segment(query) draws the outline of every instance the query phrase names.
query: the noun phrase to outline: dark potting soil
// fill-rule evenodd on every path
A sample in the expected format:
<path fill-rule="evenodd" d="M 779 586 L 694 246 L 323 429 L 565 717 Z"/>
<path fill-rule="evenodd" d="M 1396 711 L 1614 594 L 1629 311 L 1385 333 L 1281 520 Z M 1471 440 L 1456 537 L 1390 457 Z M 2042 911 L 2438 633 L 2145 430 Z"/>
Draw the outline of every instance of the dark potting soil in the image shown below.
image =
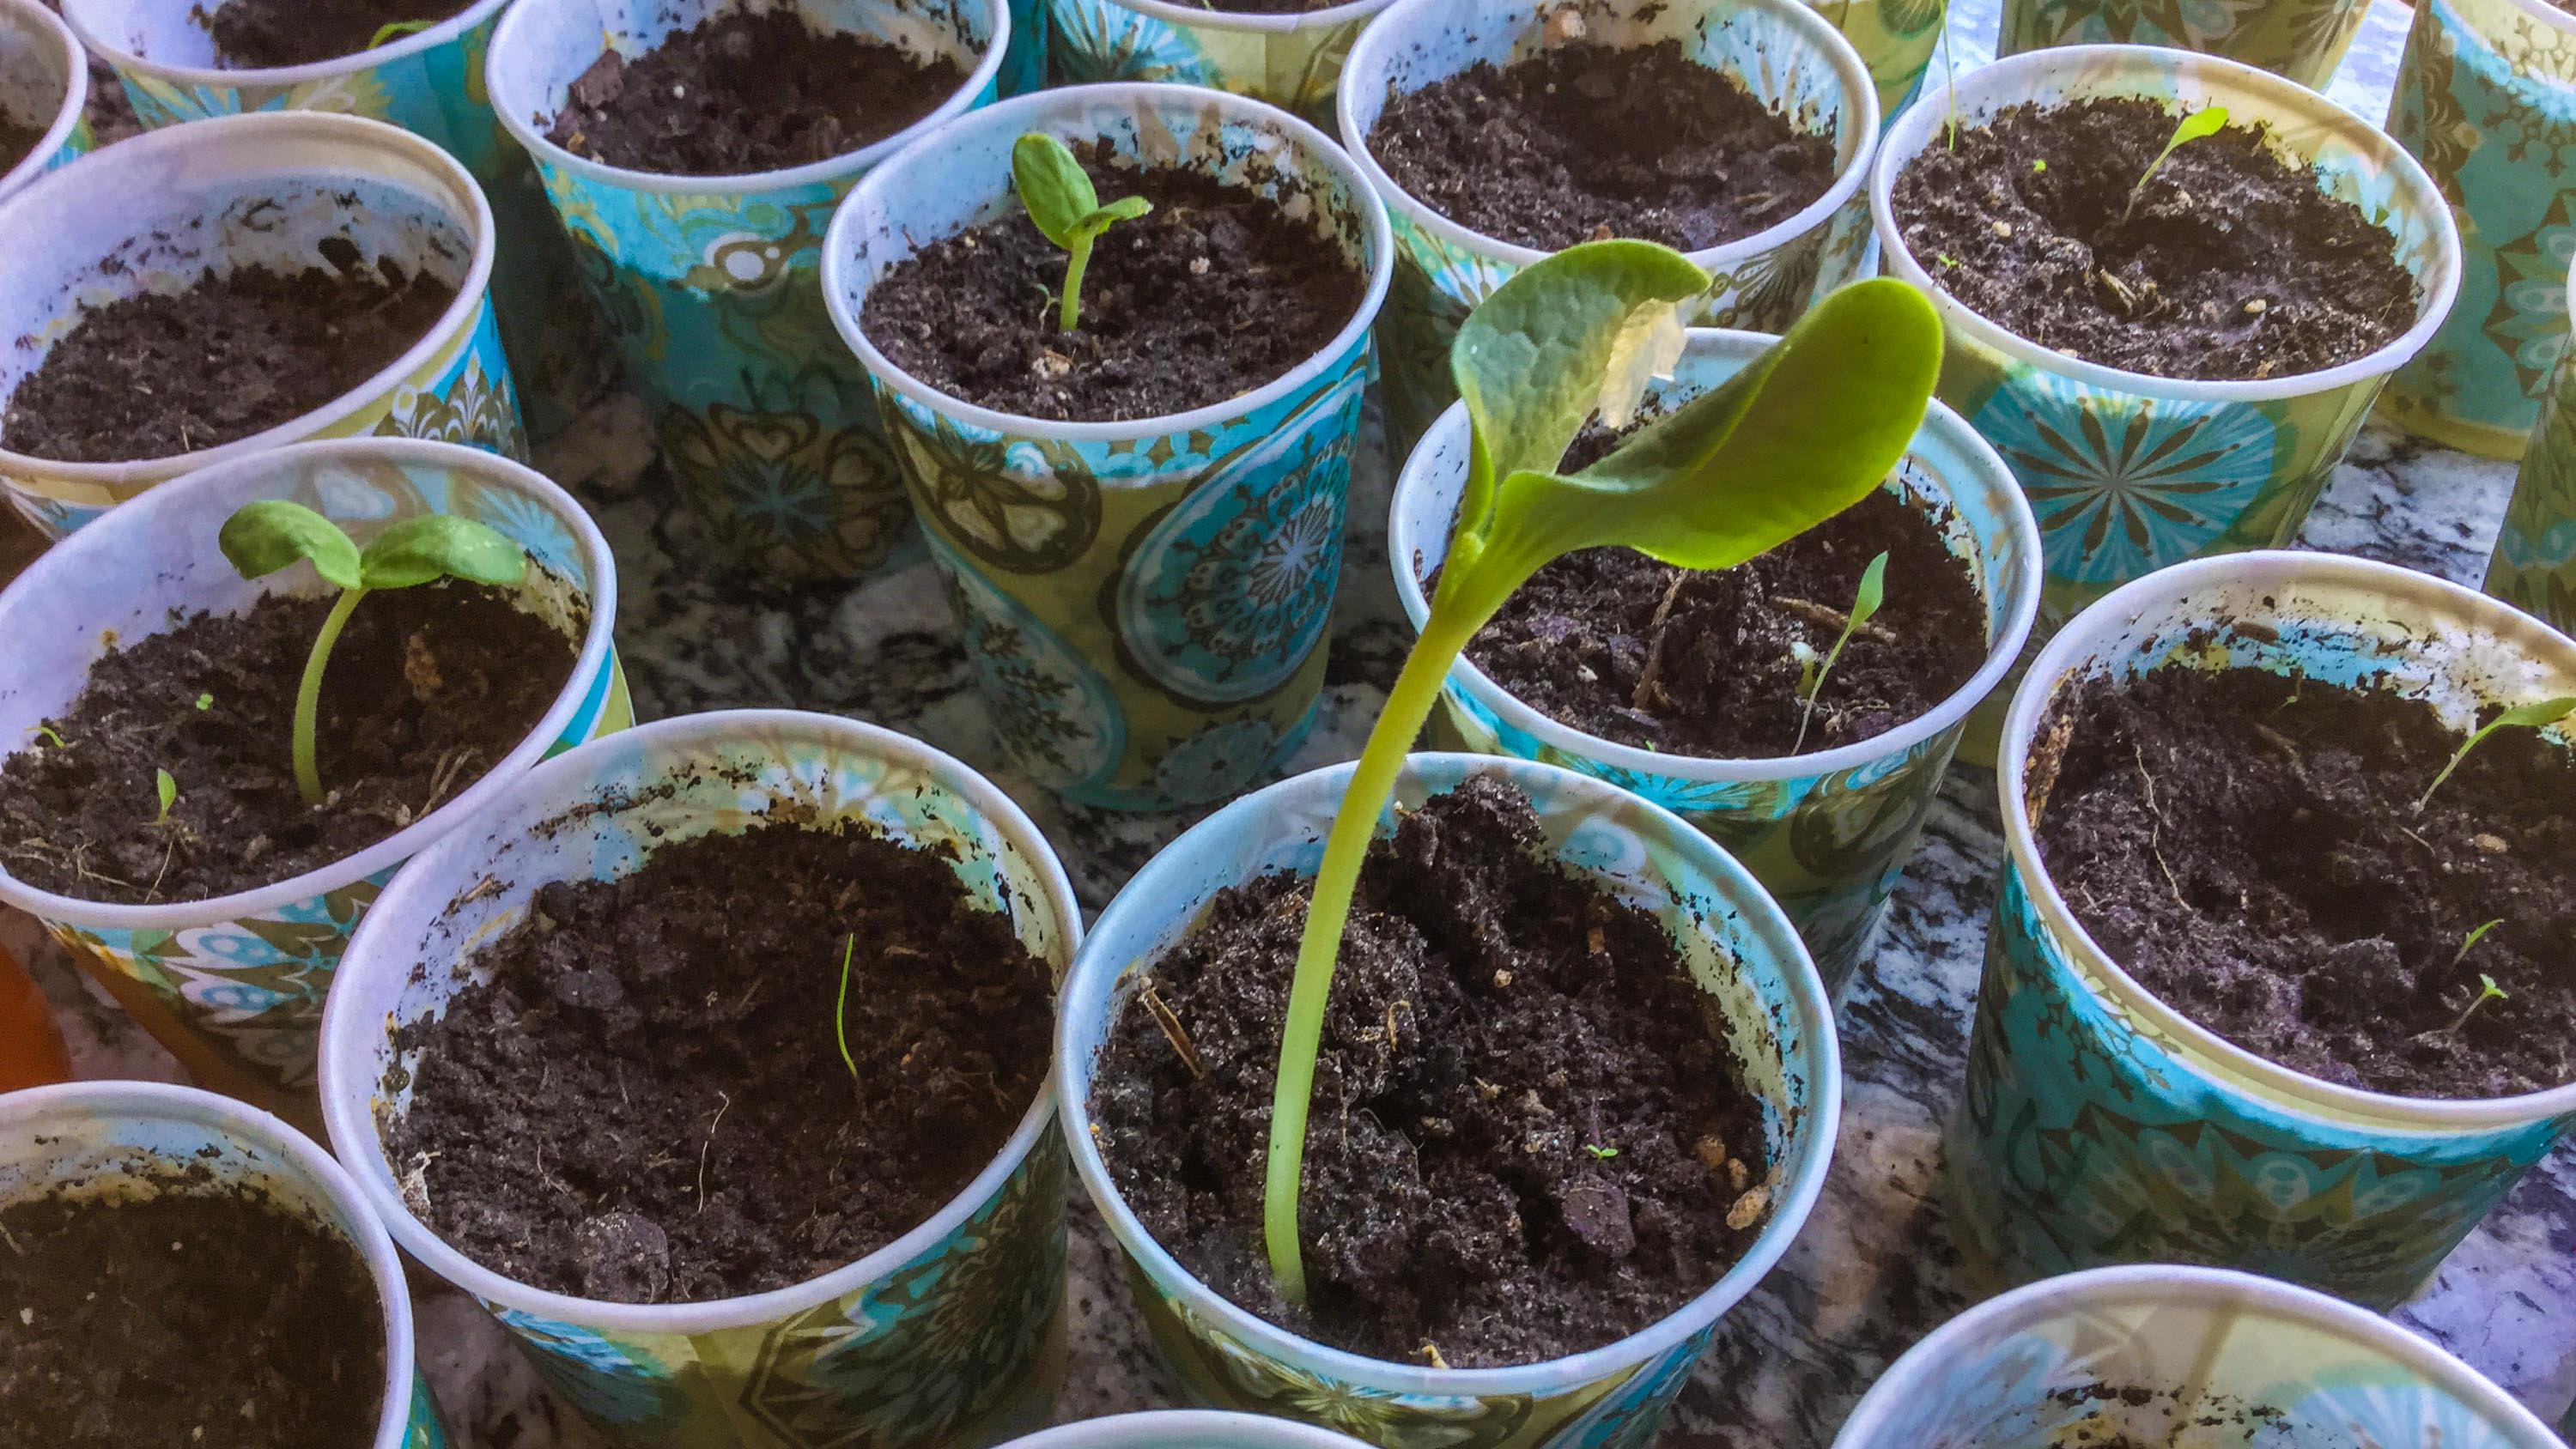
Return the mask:
<path fill-rule="evenodd" d="M 1308 359 L 1347 325 L 1365 295 L 1365 279 L 1340 250 L 1261 195 L 1182 168 L 1118 166 L 1104 141 L 1073 147 L 1104 201 L 1135 194 L 1153 203 L 1149 215 L 1113 225 L 1096 241 L 1081 291 L 1078 330 L 1055 330 L 1067 259 L 1020 211 L 926 246 L 871 287 L 861 312 L 864 331 L 897 365 L 935 387 L 991 409 L 1059 421 L 1127 420 L 1180 413 L 1259 389 Z"/>
<path fill-rule="evenodd" d="M 259 1196 L 175 1176 L 156 1197 L 115 1200 L 48 1195 L 0 1209 L 0 1232 L 11 1251 L 0 1255 L 0 1442 L 53 1449 L 132 1449 L 145 1445 L 208 1449 L 298 1449 L 369 1444 L 382 1408 L 385 1344 L 382 1311 L 366 1263 L 348 1243 Z"/>
<path fill-rule="evenodd" d="M 2146 988 L 2191 1018 L 2263 1057 L 2324 1080 L 2419 1098 L 2492 1098 L 2576 1082 L 2576 980 L 2562 959 L 2576 926 L 2576 765 L 2533 730 L 2501 729 L 2478 746 L 2418 814 L 2413 806 L 2461 742 L 2423 702 L 2243 669 L 2214 672 L 2169 666 L 2114 688 L 2100 679 L 2077 685 L 2034 752 L 2030 787 L 2042 860 L 2092 937 Z M 2507 992 L 2461 1019 L 2484 975 Z M 2501 922 L 2463 953 L 2469 933 L 2491 920 Z"/>
<path fill-rule="evenodd" d="M 421 21 L 442 22 L 467 9 L 474 0 L 217 0 L 211 14 L 201 7 L 195 15 L 215 40 L 218 64 L 231 68 L 250 69 L 302 65 L 356 55 L 368 50 L 386 25 Z M 406 31 L 402 37 L 387 37 L 387 45 L 414 32 Z"/>
<path fill-rule="evenodd" d="M 5 174 L 27 159 L 44 137 L 49 127 L 21 125 L 4 114 L 0 114 L 0 174 Z"/>
<path fill-rule="evenodd" d="M 762 10 L 733 9 L 667 37 L 657 48 L 632 61 L 608 50 L 570 87 L 570 103 L 547 123 L 549 140 L 573 153 L 619 167 L 664 174 L 719 175 L 787 169 L 860 150 L 921 119 L 966 82 L 968 73 L 950 57 L 921 58 L 893 45 L 853 34 L 815 31 L 792 7 Z"/>
<path fill-rule="evenodd" d="M 1021 946 L 1004 916 L 975 908 L 944 857 L 864 833 L 772 824 L 662 846 L 623 880 L 545 885 L 526 920 L 477 955 L 492 977 L 456 995 L 443 1018 L 404 1027 L 400 1045 L 421 1048 L 409 1112 L 386 1126 L 388 1155 L 409 1177 L 415 1211 L 476 1262 L 540 1288 L 618 1302 L 700 1302 L 786 1287 L 843 1267 L 921 1224 L 987 1166 L 1027 1111 L 1046 1073 L 1053 1005 L 1048 969 Z M 848 966 L 845 1066 L 835 1033 L 845 944 L 855 939 Z"/>
<path fill-rule="evenodd" d="M 1372 848 L 1331 990 L 1305 1156 L 1302 1210 L 1309 1307 L 1292 1308 L 1277 1295 L 1262 1247 L 1263 1166 L 1282 1021 L 1310 888 L 1279 873 L 1222 891 L 1118 1022 L 1101 1054 L 1092 1104 L 1101 1148 L 1120 1190 L 1158 1242 L 1219 1293 L 1267 1319 L 1331 1345 L 1393 1361 L 1481 1367 L 1533 1362 L 1609 1343 L 1670 1313 L 1717 1281 L 1757 1237 L 1779 1179 L 1765 1157 L 1761 1109 L 1661 923 L 1546 860 L 1532 807 L 1501 775 L 1480 775 L 1432 801 Z"/>
<path fill-rule="evenodd" d="M 1439 214 L 1489 237 L 1551 251 L 1605 236 L 1646 239 L 1687 251 L 1722 245 L 1785 221 L 1823 194 L 1834 181 L 1834 138 L 1800 131 L 1733 79 L 1691 60 L 1676 41 L 1628 49 L 1583 42 L 1555 46 L 1503 68 L 1485 62 L 1410 93 L 1390 96 L 1367 145 L 1398 185 Z"/>
<path fill-rule="evenodd" d="M 322 246 L 335 271 L 313 266 L 295 274 L 252 266 L 207 276 L 177 294 L 147 293 L 81 309 L 80 318 L 0 406 L 0 445 L 40 458 L 70 462 L 103 462 L 170 457 L 247 438 L 323 406 L 395 362 L 433 328 L 458 295 L 456 288 L 425 272 L 407 273 L 389 260 L 365 269 L 354 246 L 335 237 Z"/>
<path fill-rule="evenodd" d="M 2145 99 L 2105 99 L 2048 107 L 2020 105 L 1915 156 L 1896 181 L 1892 201 L 1907 248 L 1931 276 L 1969 308 L 2013 333 L 2095 363 L 2164 377 L 2210 380 L 2273 378 L 2322 370 L 2368 355 L 2405 332 L 2417 320 L 2418 288 L 2395 259 L 2393 238 L 2351 205 L 2323 194 L 2312 171 L 2279 161 L 2252 127 L 2235 125 L 2174 150 L 2129 208 L 2132 191 L 2176 128 L 2177 115 Z"/>
<path fill-rule="evenodd" d="M 286 879 L 352 854 L 407 826 L 476 781 L 528 735 L 564 687 L 576 659 L 572 641 L 499 591 L 447 582 L 370 594 L 354 611 L 330 658 L 320 698 L 315 755 L 327 802 L 308 808 L 292 772 L 292 717 L 302 670 L 332 600 L 269 595 L 244 615 L 195 614 L 104 655 L 69 708 L 0 758 L 0 858 L 19 880 L 79 899 L 123 903 L 204 899 Z M 171 774 L 178 792 L 165 820 L 160 815 L 156 770 Z"/>

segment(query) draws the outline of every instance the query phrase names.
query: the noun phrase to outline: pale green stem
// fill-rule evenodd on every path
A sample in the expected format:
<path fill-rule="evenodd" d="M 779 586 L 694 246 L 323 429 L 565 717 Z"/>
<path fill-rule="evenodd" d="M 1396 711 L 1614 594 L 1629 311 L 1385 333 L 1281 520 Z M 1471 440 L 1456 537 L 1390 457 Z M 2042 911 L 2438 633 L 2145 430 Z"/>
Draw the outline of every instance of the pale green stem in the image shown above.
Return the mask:
<path fill-rule="evenodd" d="M 298 788 L 308 805 L 320 805 L 324 798 L 316 760 L 316 742 L 319 696 L 330 654 L 349 617 L 368 590 L 356 588 L 346 590 L 327 615 L 308 658 L 299 688 L 293 727 L 293 765 Z"/>
<path fill-rule="evenodd" d="M 1076 330 L 1079 314 L 1079 297 L 1093 243 L 1090 236 L 1077 236 L 1068 249 L 1069 256 L 1059 313 L 1058 330 L 1063 333 Z"/>

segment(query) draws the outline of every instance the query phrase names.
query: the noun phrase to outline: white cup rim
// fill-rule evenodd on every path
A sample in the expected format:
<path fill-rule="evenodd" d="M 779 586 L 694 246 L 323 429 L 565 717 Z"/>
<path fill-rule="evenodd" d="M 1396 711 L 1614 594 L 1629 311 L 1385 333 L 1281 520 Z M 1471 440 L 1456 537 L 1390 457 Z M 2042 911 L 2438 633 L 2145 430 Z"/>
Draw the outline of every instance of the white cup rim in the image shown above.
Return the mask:
<path fill-rule="evenodd" d="M 117 70 L 153 76 L 193 88 L 289 87 L 346 76 L 445 45 L 486 20 L 513 0 L 478 0 L 442 22 L 374 48 L 339 57 L 282 67 L 230 67 L 181 65 L 151 60 L 111 33 L 92 9 L 100 0 L 63 0 L 64 17 L 84 43 Z"/>
<path fill-rule="evenodd" d="M 1359 1440 L 1300 1421 L 1250 1413 L 1207 1410 L 1157 1410 L 1108 1416 L 1059 1425 L 1008 1443 L 1001 1449 L 1367 1449 Z"/>
<path fill-rule="evenodd" d="M 88 63 L 79 37 L 63 18 L 35 0 L 0 0 L 0 24 L 23 23 L 28 29 L 58 43 L 65 76 L 65 96 L 34 147 L 14 165 L 0 173 L 0 196 L 7 196 L 48 169 L 75 132 L 85 112 L 89 86 Z"/>

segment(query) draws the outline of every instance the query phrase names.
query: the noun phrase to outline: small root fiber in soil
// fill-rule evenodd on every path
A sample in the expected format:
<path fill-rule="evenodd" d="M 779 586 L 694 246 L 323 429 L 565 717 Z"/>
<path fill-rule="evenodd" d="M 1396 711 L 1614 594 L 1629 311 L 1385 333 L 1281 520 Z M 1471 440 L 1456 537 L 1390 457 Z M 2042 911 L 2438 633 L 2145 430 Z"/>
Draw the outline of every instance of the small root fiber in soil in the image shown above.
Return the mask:
<path fill-rule="evenodd" d="M 215 41 L 218 64 L 233 69 L 257 69 L 297 66 L 357 55 L 369 49 L 387 25 L 424 21 L 440 23 L 464 11 L 474 0 L 216 0 L 209 13 L 202 7 L 196 14 Z"/>
<path fill-rule="evenodd" d="M 622 880 L 549 884 L 537 890 L 526 918 L 476 956 L 489 978 L 459 992 L 441 1018 L 401 1028 L 402 1049 L 420 1048 L 408 1112 L 386 1124 L 386 1148 L 423 1219 L 467 1256 L 518 1281 L 559 1292 L 625 1303 L 705 1302 L 803 1283 L 862 1258 L 926 1220 L 988 1165 L 1028 1110 L 1047 1071 L 1052 1010 L 1049 969 L 1022 947 L 1005 916 L 976 908 L 945 857 L 866 832 L 770 823 L 663 845 Z M 836 1030 L 846 949 L 846 1065 Z"/>
<path fill-rule="evenodd" d="M 524 739 L 562 691 L 577 657 L 572 641 L 497 589 L 443 582 L 370 594 L 355 610 L 334 650 L 321 688 L 316 755 L 326 803 L 308 807 L 293 780 L 291 720 L 303 668 L 332 599 L 269 594 L 244 615 L 193 614 L 101 657 L 72 705 L 0 757 L 0 860 L 18 880 L 71 897 L 124 904 L 206 899 L 293 877 L 346 857 L 408 826 L 479 779 Z M 156 772 L 167 770 L 178 792 L 165 818 L 160 811 Z"/>
<path fill-rule="evenodd" d="M 1311 887 L 1279 873 L 1221 891 L 1193 930 L 1158 962 L 1102 1048 L 1092 1100 L 1100 1147 L 1121 1193 L 1156 1239 L 1216 1292 L 1271 1321 L 1334 1346 L 1392 1361 L 1484 1367 L 1532 1362 L 1609 1343 L 1670 1313 L 1717 1281 L 1757 1238 L 1780 1182 L 1766 1155 L 1762 1111 L 1662 923 L 1546 859 L 1533 807 L 1502 775 L 1479 775 L 1413 813 L 1370 853 L 1330 994 L 1307 1141 L 1301 1218 L 1310 1303 L 1294 1308 L 1279 1297 L 1263 1251 L 1263 1170 L 1282 1023 Z"/>
<path fill-rule="evenodd" d="M 2418 1098 L 2498 1098 L 2576 1081 L 2576 985 L 2563 951 L 2576 926 L 2576 762 L 2535 730 L 2502 729 L 2484 741 L 2418 812 L 2414 805 L 2462 740 L 2426 704 L 2380 689 L 2359 690 L 2247 668 L 2212 671 L 2168 666 L 2121 683 L 2088 678 L 2067 690 L 2033 752 L 2030 791 L 2039 848 L 2050 877 L 2093 939 L 2148 990 L 2217 1034 L 2271 1061 L 2329 1082 Z M 2469 1012 L 2485 976 L 2507 993 Z M 2499 923 L 2464 951 L 2468 936 L 2489 920 Z"/>

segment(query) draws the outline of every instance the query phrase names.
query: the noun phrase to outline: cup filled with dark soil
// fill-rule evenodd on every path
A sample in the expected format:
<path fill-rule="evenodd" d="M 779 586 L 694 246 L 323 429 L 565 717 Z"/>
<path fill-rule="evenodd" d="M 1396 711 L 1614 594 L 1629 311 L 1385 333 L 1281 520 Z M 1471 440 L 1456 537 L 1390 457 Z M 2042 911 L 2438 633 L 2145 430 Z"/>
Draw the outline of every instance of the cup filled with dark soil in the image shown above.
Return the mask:
<path fill-rule="evenodd" d="M 1835 993 L 1857 972 L 1974 706 L 1997 686 L 2018 655 L 2037 609 L 2042 566 L 2037 527 L 2008 469 L 1955 413 L 1935 402 L 1906 461 L 1875 496 L 1817 529 L 1736 570 L 1698 574 L 1622 549 L 1585 550 L 1551 563 L 1517 591 L 1453 666 L 1445 695 L 1447 717 L 1472 750 L 1562 765 L 1645 796 L 1712 835 L 1756 875 L 1798 928 Z M 1416 447 L 1398 482 L 1388 536 L 1398 596 L 1417 629 L 1447 551 L 1467 473 L 1470 430 L 1464 404 L 1454 405 Z M 1695 329 L 1672 378 L 1649 391 L 1649 418 L 1725 380 L 1773 339 L 1756 334 Z M 1564 466 L 1588 466 L 1616 440 L 1596 424 L 1578 439 Z M 1864 606 L 1862 581 L 1878 568 L 1877 607 Z"/>
<path fill-rule="evenodd" d="M 495 252 L 490 209 L 472 176 L 434 144 L 377 122 L 309 111 L 231 117 L 147 133 L 0 202 L 0 234 L 25 239 L 1 295 L 0 490 L 49 537 L 59 537 L 177 475 L 294 442 L 365 435 L 433 438 L 518 455 L 525 435 L 486 294 Z"/>
<path fill-rule="evenodd" d="M 2145 47 L 2077 46 L 2021 53 L 1963 76 L 1899 116 L 1881 145 L 1870 182 L 1875 222 L 1889 271 L 1935 295 L 1949 343 L 1940 392 L 2011 464 L 2043 525 L 2049 627 L 2132 577 L 2205 554 L 2278 546 L 2292 537 L 2392 371 L 2430 340 L 2461 285 L 2460 247 L 2451 211 L 2422 168 L 2376 127 L 2296 83 L 2216 56 Z M 2220 108 L 2225 124 L 2159 158 L 2186 118 Z"/>
<path fill-rule="evenodd" d="M 1839 1066 L 1828 999 L 1792 928 L 1757 883 L 1704 835 L 1634 794 L 1547 764 L 1464 755 L 1412 755 L 1363 874 L 1327 1010 L 1299 1204 L 1307 1297 L 1286 1301 L 1264 1256 L 1263 1168 L 1287 993 L 1321 841 L 1353 773 L 1348 764 L 1300 775 L 1228 805 L 1153 858 L 1103 914 L 1067 982 L 1055 1063 L 1077 1172 L 1143 1281 L 1139 1299 L 1166 1357 L 1196 1400 L 1335 1426 L 1378 1443 L 1410 1443 L 1506 1415 L 1521 1445 L 1646 1441 L 1726 1310 L 1786 1251 L 1819 1187 L 1834 1133 Z"/>
<path fill-rule="evenodd" d="M 395 1247 L 342 1170 L 320 1147 L 274 1117 L 205 1091 L 137 1082 L 87 1082 L 0 1095 L 0 1300 L 12 1323 L 0 1340 L 0 1411 L 14 1436 L 60 1449 L 122 1449 L 139 1444 L 198 1445 L 211 1449 L 392 1449 L 445 1442 L 436 1404 L 415 1371 L 412 1309 Z"/>
<path fill-rule="evenodd" d="M 205 1083 L 310 1120 L 315 1045 L 324 997 L 350 932 L 399 863 L 465 819 L 547 753 L 624 726 L 632 714 L 613 654 L 614 560 L 579 503 L 533 471 L 474 449 L 415 441 L 350 439 L 256 455 L 165 485 L 52 548 L 0 595 L 0 630 L 12 642 L 0 671 L 0 902 L 26 910 Z M 319 804 L 306 798 L 295 762 L 297 702 L 310 658 L 341 593 L 304 563 L 249 583 L 218 548 L 224 522 L 246 503 L 273 498 L 304 504 L 367 542 L 401 519 L 442 512 L 491 526 L 526 555 L 525 579 L 513 588 L 443 582 L 366 593 L 346 616 L 321 675 L 313 736 Z"/>
<path fill-rule="evenodd" d="M 2402 1445 L 2548 1449 L 2557 1442 L 2540 1420 L 2494 1383 L 2417 1332 L 2329 1296 L 2252 1274 L 2211 1268 L 2149 1265 L 2072 1273 L 1998 1296 L 1950 1320 L 1897 1359 L 1861 1400 L 1834 1441 L 1834 1449 L 1910 1449 L 1954 1445 L 1991 1449 L 2284 1449 L 2288 1446 Z"/>
<path fill-rule="evenodd" d="M 148 86 L 147 95 L 158 101 L 166 90 L 182 108 L 190 104 L 183 92 L 193 83 L 223 87 L 248 83 L 250 90 L 283 92 L 296 83 L 340 79 L 414 59 L 488 23 L 508 0 L 65 0 L 65 16 L 124 77 L 130 60 L 158 84 Z M 401 85 L 399 71 L 385 71 L 371 98 L 368 88 L 340 92 L 360 99 L 358 114 L 383 115 L 364 101 L 399 101 L 381 92 Z M 295 71 L 291 77 L 239 76 L 242 72 Z M 424 75 L 413 86 L 427 90 Z"/>
<path fill-rule="evenodd" d="M 488 73 L 493 103 L 514 138 L 534 158 L 589 289 L 607 317 L 631 386 L 647 400 L 664 459 L 735 574 L 758 584 L 854 578 L 915 557 L 911 516 L 862 371 L 835 339 L 818 284 L 822 236 L 856 179 L 911 142 L 990 99 L 1009 22 L 1005 0 L 841 0 L 803 5 L 727 0 L 626 7 L 593 0 L 535 0 L 512 7 L 495 33 Z"/>
<path fill-rule="evenodd" d="M 1044 839 L 1007 797 L 955 760 L 891 732 L 825 715 L 741 711 L 664 720 L 570 752 L 521 780 L 488 811 L 391 883 L 353 946 L 325 1033 L 321 1091 L 333 1143 L 408 1253 L 494 1310 L 569 1403 L 629 1445 L 766 1445 L 774 1423 L 816 1442 L 990 1443 L 1040 1423 L 1063 1373 L 1064 1156 L 1046 1083 L 1054 985 L 1081 933 L 1071 889 Z"/>
<path fill-rule="evenodd" d="M 1393 267 L 1384 214 L 1345 154 L 1313 126 L 1260 102 L 1190 86 L 1079 86 L 1016 99 L 966 117 L 863 179 L 832 226 L 823 282 L 836 324 L 865 367 L 1013 771 L 1082 803 L 1116 809 L 1173 809 L 1227 798 L 1268 777 L 1311 727 L 1324 676 L 1326 627 L 1339 575 L 1349 476 L 1369 369 L 1367 332 Z M 1070 260 L 1030 219 L 1014 188 L 1014 148 L 1030 134 L 1049 136 L 1102 202 L 1146 208 L 1093 240 L 1072 303 L 1064 295 Z"/>
<path fill-rule="evenodd" d="M 1059 84 L 1085 84 L 1130 81 L 1175 82 L 1251 96 L 1329 127 L 1337 84 L 1355 40 L 1389 5 L 1390 0 L 1131 0 L 1041 0 L 1048 26 L 1051 63 Z"/>
<path fill-rule="evenodd" d="M 1868 239 L 1863 188 L 1879 122 L 1877 91 L 1865 62 L 1829 20 L 1800 0 L 1400 0 L 1354 44 L 1337 104 L 1340 135 L 1392 216 L 1398 245 L 1398 273 L 1383 329 L 1390 442 L 1405 449 L 1457 395 L 1449 375 L 1449 346 L 1467 314 L 1502 283 L 1540 257 L 1587 240 L 1636 237 L 1680 250 L 1717 280 L 1685 321 L 1779 332 L 1815 299 L 1859 275 Z"/>
<path fill-rule="evenodd" d="M 1963 1106 L 1948 1136 L 1954 1216 L 1971 1248 L 2021 1278 L 2114 1261 L 2178 1261 L 2249 1267 L 2381 1308 L 2409 1295 L 2576 1117 L 2576 985 L 2562 959 L 2576 883 L 2576 768 L 2566 721 L 2537 726 L 2503 711 L 2576 694 L 2576 645 L 2506 604 L 2417 573 L 2338 555 L 2261 552 L 2175 567 L 2117 591 L 2069 624 L 2034 663 L 2007 716 L 2001 777 L 2010 863 L 1990 940 Z"/>
<path fill-rule="evenodd" d="M 88 94 L 87 59 L 75 34 L 38 0 L 0 0 L 0 197 L 5 197 L 53 166 L 61 165 L 89 148 L 83 113 Z"/>

